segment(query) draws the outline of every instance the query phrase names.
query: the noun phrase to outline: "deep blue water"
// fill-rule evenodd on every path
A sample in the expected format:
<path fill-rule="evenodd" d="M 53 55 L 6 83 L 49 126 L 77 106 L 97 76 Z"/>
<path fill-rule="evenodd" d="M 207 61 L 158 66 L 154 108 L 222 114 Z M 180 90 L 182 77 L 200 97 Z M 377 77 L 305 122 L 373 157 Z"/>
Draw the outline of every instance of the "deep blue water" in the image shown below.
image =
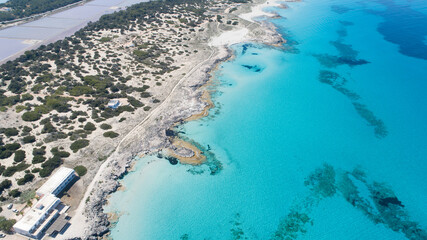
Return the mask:
<path fill-rule="evenodd" d="M 216 106 L 207 118 L 187 123 L 175 129 L 185 139 L 198 145 L 208 157 L 207 163 L 199 167 L 171 165 L 164 159 L 153 155 L 138 160 L 135 171 L 127 175 L 122 182 L 126 189 L 112 195 L 107 211 L 113 211 L 121 215 L 110 236 L 115 239 L 427 239 L 427 166 L 426 162 L 427 150 L 427 82 L 426 27 L 427 1 L 393 1 L 307 0 L 299 3 L 289 3 L 289 9 L 272 9 L 284 18 L 271 20 L 288 42 L 281 48 L 248 43 L 233 46 L 236 58 L 222 64 L 215 74 L 211 91 Z"/>

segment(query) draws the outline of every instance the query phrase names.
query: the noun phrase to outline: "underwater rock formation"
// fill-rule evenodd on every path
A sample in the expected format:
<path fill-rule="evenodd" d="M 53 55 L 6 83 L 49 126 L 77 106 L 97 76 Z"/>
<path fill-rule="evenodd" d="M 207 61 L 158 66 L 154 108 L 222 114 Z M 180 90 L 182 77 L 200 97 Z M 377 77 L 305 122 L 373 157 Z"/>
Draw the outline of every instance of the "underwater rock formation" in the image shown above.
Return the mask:
<path fill-rule="evenodd" d="M 364 174 L 360 174 L 360 169 L 359 171 L 347 172 L 343 173 L 339 178 L 338 191 L 342 193 L 346 200 L 362 212 L 371 220 L 375 223 L 380 223 L 385 225 L 392 230 L 396 232 L 403 232 L 407 238 L 415 240 L 427 239 L 427 232 L 421 228 L 419 224 L 411 220 L 401 201 L 397 197 L 393 190 L 383 183 L 374 182 L 370 183 L 366 181 Z M 359 188 L 355 184 L 356 181 L 363 187 L 367 189 L 370 194 L 363 196 Z"/>
<path fill-rule="evenodd" d="M 313 193 L 317 195 L 319 195 L 323 197 L 328 197 L 332 196 L 336 193 L 335 178 L 335 171 L 331 165 L 325 164 L 324 163 L 323 167 L 317 169 L 311 174 L 306 178 L 305 183 L 304 181 L 305 186 L 308 186 Z"/>
<path fill-rule="evenodd" d="M 408 239 L 415 240 L 420 240 L 427 239 L 427 232 L 417 223 L 411 220 L 409 215 L 404 208 L 404 204 L 400 201 L 392 189 L 385 184 L 376 182 L 370 183 L 366 180 L 366 174 L 361 170 L 357 168 L 351 172 L 339 170 L 335 170 L 331 165 L 326 164 L 314 170 L 306 179 L 304 183 L 310 190 L 310 194 L 290 210 L 288 214 L 279 224 L 277 229 L 271 240 L 289 240 L 296 239 L 307 231 L 307 223 L 314 224 L 309 215 L 312 209 L 318 206 L 319 202 L 326 197 L 332 197 L 338 193 L 348 202 L 353 206 L 364 213 L 374 224 L 383 224 L 390 229 L 396 232 L 402 232 Z"/>
<path fill-rule="evenodd" d="M 367 108 L 367 106 L 355 101 L 360 99 L 360 96 L 356 93 L 352 91 L 345 87 L 347 81 L 345 78 L 334 72 L 326 70 L 321 70 L 318 78 L 320 82 L 329 85 L 344 95 L 350 100 L 352 101 L 353 106 L 358 114 L 369 123 L 369 125 L 374 127 L 374 133 L 377 138 L 383 138 L 387 136 L 388 132 L 383 121 L 377 118 L 374 113 Z"/>
<path fill-rule="evenodd" d="M 210 152 L 210 147 L 206 146 L 206 147 L 199 143 L 183 135 L 178 135 L 181 140 L 186 142 L 192 145 L 197 149 L 200 150 L 200 154 L 203 154 L 206 158 L 206 159 L 201 165 L 195 166 L 186 171 L 190 172 L 188 173 L 197 174 L 202 174 L 206 171 L 210 171 L 210 175 L 215 175 L 219 173 L 223 168 L 222 162 L 218 160 L 215 154 L 211 151 Z"/>
<path fill-rule="evenodd" d="M 230 223 L 232 224 L 232 228 L 230 229 L 231 235 L 231 239 L 233 240 L 248 239 L 248 237 L 245 237 L 245 234 L 242 228 L 242 224 L 240 220 L 240 215 L 241 214 L 237 213 L 234 218 Z"/>
<path fill-rule="evenodd" d="M 353 102 L 353 105 L 359 115 L 366 120 L 369 124 L 369 125 L 374 127 L 374 130 L 376 137 L 381 138 L 385 138 L 388 134 L 388 132 L 383 121 L 375 116 L 374 113 L 367 108 L 366 105 L 357 102 Z"/>
<path fill-rule="evenodd" d="M 347 81 L 346 79 L 342 77 L 338 74 L 334 72 L 325 70 L 321 70 L 319 74 L 319 81 L 323 83 L 327 84 L 334 88 L 336 90 L 343 94 L 351 100 L 356 100 L 361 99 L 359 95 L 344 87 Z"/>
<path fill-rule="evenodd" d="M 184 234 L 180 236 L 180 240 L 189 240 L 189 234 Z"/>
<path fill-rule="evenodd" d="M 358 59 L 358 51 L 354 50 L 350 44 L 344 44 L 342 38 L 347 35 L 345 28 L 340 30 L 339 34 L 340 38 L 336 41 L 331 41 L 330 44 L 334 46 L 337 50 L 339 54 L 337 56 L 325 53 L 326 54 L 312 54 L 323 66 L 330 68 L 334 68 L 340 65 L 347 65 L 351 67 L 355 66 L 362 65 L 369 63 L 369 61 L 362 59 Z"/>
<path fill-rule="evenodd" d="M 334 46 L 337 50 L 339 52 L 339 56 L 340 56 L 343 58 L 351 59 L 355 60 L 356 59 L 358 55 L 358 51 L 354 50 L 352 47 L 352 45 L 342 43 L 341 39 L 336 41 L 330 41 L 330 44 Z"/>
<path fill-rule="evenodd" d="M 177 165 L 178 163 L 178 159 L 174 157 L 169 156 L 165 158 L 167 159 L 165 160 L 168 160 L 171 165 Z"/>
<path fill-rule="evenodd" d="M 345 56 L 338 56 L 327 54 L 313 54 L 314 57 L 324 66 L 328 68 L 334 68 L 340 65 L 344 65 L 353 66 L 361 65 L 369 63 L 368 61 L 361 59 L 356 59 L 351 57 Z"/>
<path fill-rule="evenodd" d="M 248 48 L 254 47 L 254 45 L 250 43 L 245 43 L 247 44 L 243 44 L 242 47 L 242 55 L 245 55 Z"/>
<path fill-rule="evenodd" d="M 403 232 L 408 239 L 418 240 L 419 239 L 427 239 L 427 232 L 421 228 L 419 224 L 415 222 L 410 220 L 410 217 L 405 209 L 403 204 L 398 199 L 393 191 L 384 184 L 375 182 L 369 186 L 375 206 L 378 210 L 380 214 L 381 219 L 384 224 L 394 231 L 399 232 Z"/>
<path fill-rule="evenodd" d="M 297 210 L 298 209 L 292 209 L 288 215 L 281 221 L 278 227 L 278 228 L 271 239 L 272 240 L 288 240 L 297 239 L 299 235 L 303 234 L 307 232 L 306 225 L 310 220 L 308 214 Z"/>
<path fill-rule="evenodd" d="M 263 69 L 257 65 L 252 65 L 254 66 L 250 65 L 241 65 L 244 67 L 254 72 L 261 72 Z"/>

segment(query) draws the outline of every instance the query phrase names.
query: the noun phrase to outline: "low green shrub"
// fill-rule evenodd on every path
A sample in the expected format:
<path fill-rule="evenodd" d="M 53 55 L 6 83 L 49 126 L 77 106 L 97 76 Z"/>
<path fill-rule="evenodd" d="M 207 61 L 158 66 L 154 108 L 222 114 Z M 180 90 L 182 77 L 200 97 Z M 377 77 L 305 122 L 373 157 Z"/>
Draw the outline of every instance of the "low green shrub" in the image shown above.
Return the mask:
<path fill-rule="evenodd" d="M 7 179 L 3 180 L 0 184 L 0 194 L 2 194 L 2 192 L 6 189 L 10 188 L 12 186 L 12 182 L 10 180 Z"/>
<path fill-rule="evenodd" d="M 35 164 L 41 163 L 45 161 L 46 159 L 47 158 L 42 155 L 35 155 L 32 160 L 32 163 Z"/>
<path fill-rule="evenodd" d="M 77 140 L 71 144 L 70 148 L 74 153 L 83 148 L 87 147 L 89 145 L 89 141 L 84 139 L 79 139 L 81 140 Z"/>
<path fill-rule="evenodd" d="M 34 181 L 33 180 L 35 176 L 33 174 L 29 173 L 28 172 L 25 176 L 24 174 L 24 177 L 17 180 L 17 184 L 20 185 L 24 185 L 28 182 Z"/>
<path fill-rule="evenodd" d="M 13 166 L 7 167 L 4 171 L 2 175 L 6 177 L 10 177 L 14 175 L 17 172 L 23 171 L 29 167 L 30 166 L 29 164 L 25 164 L 25 162 L 22 162 L 18 164 Z"/>
<path fill-rule="evenodd" d="M 103 134 L 104 137 L 115 138 L 119 136 L 119 134 L 113 131 L 108 131 Z"/>
<path fill-rule="evenodd" d="M 1 130 L 0 128 L 0 133 L 4 133 L 7 137 L 16 136 L 19 134 L 19 130 L 18 130 L 15 128 L 2 128 Z"/>
<path fill-rule="evenodd" d="M 25 151 L 21 150 L 17 150 L 15 153 L 14 160 L 14 162 L 22 162 L 25 158 L 26 156 Z"/>
<path fill-rule="evenodd" d="M 5 219 L 2 215 L 0 218 L 0 230 L 4 231 L 6 233 L 11 233 L 13 232 L 13 228 L 12 228 L 16 221 L 15 219 Z"/>
<path fill-rule="evenodd" d="M 11 190 L 8 194 L 10 196 L 15 198 L 20 196 L 21 195 L 21 191 L 20 193 L 19 189 L 15 189 Z"/>
<path fill-rule="evenodd" d="M 34 136 L 28 135 L 30 136 L 26 136 L 23 138 L 23 142 L 24 144 L 31 143 L 35 142 L 36 140 L 35 136 Z"/>
<path fill-rule="evenodd" d="M 73 169 L 77 172 L 76 173 L 81 177 L 84 176 L 87 172 L 87 168 L 81 165 L 77 166 Z"/>
<path fill-rule="evenodd" d="M 32 122 L 36 121 L 40 119 L 42 115 L 38 112 L 34 111 L 29 111 L 31 112 L 26 112 L 22 115 L 22 119 L 25 121 Z"/>
<path fill-rule="evenodd" d="M 87 131 L 93 132 L 92 131 L 96 130 L 96 126 L 92 123 L 91 122 L 87 122 L 83 129 Z"/>
<path fill-rule="evenodd" d="M 112 126 L 108 124 L 104 123 L 100 125 L 100 128 L 104 130 L 107 130 L 112 128 Z"/>

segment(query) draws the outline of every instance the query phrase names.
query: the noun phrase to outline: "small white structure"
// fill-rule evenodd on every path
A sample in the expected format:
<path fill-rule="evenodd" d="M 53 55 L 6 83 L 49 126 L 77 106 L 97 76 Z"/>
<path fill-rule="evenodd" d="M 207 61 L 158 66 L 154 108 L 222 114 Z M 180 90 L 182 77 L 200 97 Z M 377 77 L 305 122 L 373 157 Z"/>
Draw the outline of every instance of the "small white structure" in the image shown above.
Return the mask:
<path fill-rule="evenodd" d="M 38 239 L 43 236 L 44 232 L 59 215 L 58 210 L 55 208 L 60 204 L 61 200 L 52 194 L 48 194 L 43 197 L 24 215 L 22 219 L 17 222 L 13 227 L 14 231 L 18 233 L 29 237 Z"/>
<path fill-rule="evenodd" d="M 43 197 L 45 195 L 52 194 L 56 196 L 57 195 L 76 177 L 75 172 L 74 170 L 69 168 L 63 167 L 61 167 L 58 171 L 49 178 L 36 192 L 36 193 L 39 197 Z"/>
<path fill-rule="evenodd" d="M 0 7 L 0 12 L 8 12 L 12 11 L 12 8 L 6 7 L 2 7 L 1 9 Z"/>
<path fill-rule="evenodd" d="M 108 107 L 114 109 L 118 108 L 120 104 L 120 101 L 118 100 L 110 100 L 108 104 Z"/>

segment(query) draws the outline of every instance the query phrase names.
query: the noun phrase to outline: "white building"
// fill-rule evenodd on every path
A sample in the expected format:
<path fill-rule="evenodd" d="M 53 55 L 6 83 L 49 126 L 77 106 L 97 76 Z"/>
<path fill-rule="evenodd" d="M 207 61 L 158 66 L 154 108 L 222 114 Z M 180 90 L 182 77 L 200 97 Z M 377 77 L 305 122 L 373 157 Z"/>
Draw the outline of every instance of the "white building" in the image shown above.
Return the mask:
<path fill-rule="evenodd" d="M 55 219 L 59 216 L 59 212 L 56 208 L 61 202 L 59 198 L 58 198 L 52 194 L 47 194 L 38 201 L 13 227 L 13 229 L 18 233 L 30 237 L 38 239 L 43 235 L 45 231 Z"/>
<path fill-rule="evenodd" d="M 40 197 L 41 197 L 48 194 L 58 195 L 75 177 L 75 171 L 72 169 L 64 167 L 61 167 L 58 171 L 49 178 L 36 192 L 36 194 Z"/>

